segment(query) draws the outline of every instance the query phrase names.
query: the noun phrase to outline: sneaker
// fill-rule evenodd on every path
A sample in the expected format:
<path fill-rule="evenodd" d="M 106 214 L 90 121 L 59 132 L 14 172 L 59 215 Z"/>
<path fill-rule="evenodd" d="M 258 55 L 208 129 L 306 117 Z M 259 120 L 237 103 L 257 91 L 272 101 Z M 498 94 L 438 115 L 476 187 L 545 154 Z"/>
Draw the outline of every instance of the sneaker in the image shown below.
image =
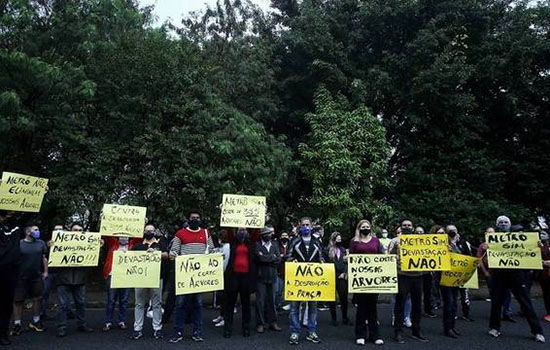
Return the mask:
<path fill-rule="evenodd" d="M 143 335 L 142 331 L 134 331 L 131 337 L 130 338 L 134 340 L 137 340 L 143 337 Z"/>
<path fill-rule="evenodd" d="M 288 305 L 284 305 L 282 308 L 282 310 L 287 311 L 289 311 L 291 307 L 290 304 L 286 304 Z"/>
<path fill-rule="evenodd" d="M 163 335 L 162 330 L 158 329 L 160 330 L 155 330 L 153 334 L 153 337 L 157 340 L 159 340 L 163 338 Z"/>
<path fill-rule="evenodd" d="M 363 338 L 358 338 L 360 339 L 356 339 L 356 345 L 363 346 L 365 345 L 365 339 Z"/>
<path fill-rule="evenodd" d="M 29 328 L 34 330 L 37 332 L 43 332 L 45 329 L 41 320 L 40 320 L 36 322 L 31 321 L 28 326 Z"/>
<path fill-rule="evenodd" d="M 215 327 L 223 327 L 225 324 L 225 322 L 223 318 L 222 320 L 215 324 Z"/>
<path fill-rule="evenodd" d="M 169 340 L 170 343 L 177 343 L 183 340 L 183 336 L 182 332 L 176 332 L 172 338 L 170 339 Z"/>
<path fill-rule="evenodd" d="M 111 330 L 112 328 L 112 324 L 110 323 L 106 323 L 104 327 L 102 329 L 103 332 L 107 332 Z"/>
<path fill-rule="evenodd" d="M 381 339 L 376 339 L 374 343 L 376 345 L 383 345 L 384 343 L 385 342 Z"/>
<path fill-rule="evenodd" d="M 299 334 L 297 333 L 292 333 L 289 339 L 289 344 L 292 345 L 297 345 L 299 342 Z"/>
<path fill-rule="evenodd" d="M 219 316 L 212 320 L 213 321 L 211 322 L 216 324 L 222 321 L 223 319 L 223 317 L 221 316 Z"/>
<path fill-rule="evenodd" d="M 195 334 L 192 336 L 192 340 L 195 342 L 202 342 L 204 341 L 203 337 L 197 334 Z"/>
<path fill-rule="evenodd" d="M 425 343 L 429 342 L 429 340 L 421 335 L 420 333 L 416 334 L 412 334 L 411 337 L 411 338 L 421 342 Z"/>
<path fill-rule="evenodd" d="M 489 335 L 495 338 L 499 337 L 501 334 L 502 333 L 495 329 L 490 329 L 488 332 Z"/>
<path fill-rule="evenodd" d="M 316 344 L 321 342 L 321 341 L 315 332 L 314 332 L 307 334 L 306 340 L 310 341 L 311 342 Z"/>
<path fill-rule="evenodd" d="M 14 336 L 18 336 L 20 335 L 22 331 L 22 327 L 21 324 L 14 324 L 14 325 L 10 333 L 10 335 Z"/>
<path fill-rule="evenodd" d="M 153 312 L 151 308 L 150 310 L 147 311 L 146 316 L 147 318 L 151 318 L 152 320 L 153 316 Z"/>
<path fill-rule="evenodd" d="M 545 316 L 544 319 L 545 321 L 550 322 L 550 314 L 549 314 Z"/>
<path fill-rule="evenodd" d="M 121 330 L 126 330 L 127 328 L 127 327 L 124 322 L 119 322 L 118 324 L 118 328 Z"/>
<path fill-rule="evenodd" d="M 536 342 L 545 343 L 545 337 L 541 334 L 536 334 L 535 336 L 535 340 Z"/>
<path fill-rule="evenodd" d="M 405 318 L 403 324 L 405 327 L 410 328 L 412 327 L 412 323 L 410 318 Z"/>

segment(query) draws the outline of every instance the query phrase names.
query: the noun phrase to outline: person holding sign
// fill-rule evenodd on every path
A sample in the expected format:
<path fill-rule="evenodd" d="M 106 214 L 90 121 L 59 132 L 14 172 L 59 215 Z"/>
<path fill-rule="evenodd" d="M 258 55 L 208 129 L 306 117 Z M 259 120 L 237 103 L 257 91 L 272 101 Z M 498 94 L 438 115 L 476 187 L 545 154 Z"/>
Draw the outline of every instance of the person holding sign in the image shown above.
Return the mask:
<path fill-rule="evenodd" d="M 459 291 L 459 287 L 450 287 L 441 285 L 440 288 L 443 300 L 443 322 L 444 334 L 448 337 L 453 338 L 457 338 L 460 336 L 460 332 L 455 328 L 455 322 L 457 314 L 457 300 Z M 448 225 L 445 230 L 449 238 L 449 243 L 451 250 L 451 252 L 464 255 L 473 256 L 471 246 L 469 243 L 461 238 L 455 225 Z M 469 319 L 469 307 L 463 316 Z"/>
<path fill-rule="evenodd" d="M 57 291 L 58 297 L 57 324 L 57 337 L 65 337 L 67 334 L 67 310 L 70 310 L 70 297 L 69 293 L 72 294 L 75 304 L 78 330 L 82 332 L 91 332 L 94 330 L 88 326 L 86 322 L 85 311 L 86 290 L 85 286 L 89 269 L 85 267 L 61 267 L 56 278 L 58 285 Z M 83 227 L 77 222 L 71 224 L 70 229 L 73 232 L 83 232 Z"/>
<path fill-rule="evenodd" d="M 367 338 L 367 326 L 365 321 L 368 321 L 368 339 L 378 345 L 383 345 L 384 341 L 380 337 L 377 312 L 378 293 L 358 293 L 355 295 L 357 303 L 355 326 L 355 336 L 357 345 L 364 346 Z M 358 224 L 356 228 L 355 236 L 350 243 L 349 254 L 379 254 L 383 253 L 384 249 L 380 241 L 372 232 L 372 227 L 370 221 L 366 220 L 361 220 Z"/>
<path fill-rule="evenodd" d="M 396 303 L 394 311 L 394 319 L 395 341 L 400 344 L 404 343 L 402 331 L 404 316 L 404 306 L 407 298 L 410 294 L 411 300 L 412 339 L 422 342 L 429 342 L 420 332 L 420 328 L 422 301 L 422 292 L 423 284 L 421 271 L 403 271 L 401 267 L 400 243 L 403 236 L 413 234 L 413 224 L 411 220 L 405 219 L 400 223 L 401 233 L 401 237 L 394 238 L 390 244 L 389 249 L 390 254 L 396 254 L 398 257 L 397 268 L 398 266 L 398 281 L 399 291 L 396 297 Z"/>
<path fill-rule="evenodd" d="M 324 262 L 322 245 L 316 238 L 312 236 L 312 219 L 307 217 L 300 220 L 299 235 L 290 244 L 286 260 L 294 262 L 315 262 L 320 263 Z M 307 328 L 308 334 L 306 339 L 313 343 L 320 343 L 320 339 L 317 334 L 317 303 L 313 301 L 309 302 L 304 302 L 307 308 Z M 291 333 L 289 341 L 290 345 L 296 345 L 299 343 L 300 327 L 299 316 L 300 302 L 296 301 L 292 301 L 289 315 L 290 323 L 290 331 Z"/>
<path fill-rule="evenodd" d="M 210 250 L 214 249 L 213 241 L 207 230 L 200 227 L 201 221 L 201 214 L 196 210 L 189 212 L 188 221 L 188 226 L 179 230 L 173 240 L 169 258 L 174 259 L 179 255 L 198 254 L 208 254 Z M 192 339 L 196 342 L 203 342 L 202 311 L 202 295 L 199 293 L 179 295 L 177 297 L 175 313 L 176 317 L 174 328 L 175 334 L 168 342 L 175 343 L 180 342 L 183 338 L 183 329 L 186 309 L 188 304 L 191 304 L 192 311 L 193 329 Z"/>
<path fill-rule="evenodd" d="M 137 340 L 143 337 L 143 327 L 146 307 L 150 300 L 151 304 L 153 317 L 152 321 L 153 325 L 153 337 L 158 340 L 163 338 L 162 329 L 162 304 L 161 287 L 162 281 L 159 280 L 159 284 L 157 288 L 135 288 L 135 314 L 134 331 L 131 339 Z M 132 251 L 146 251 L 152 253 L 157 251 L 161 252 L 162 259 L 168 259 L 167 247 L 158 240 L 155 236 L 156 228 L 154 224 L 148 223 L 144 228 L 143 242 L 134 245 Z"/>
<path fill-rule="evenodd" d="M 224 338 L 230 338 L 232 334 L 234 310 L 238 295 L 241 301 L 242 309 L 242 333 L 244 337 L 250 337 L 250 326 L 251 314 L 250 297 L 253 292 L 256 285 L 256 277 L 257 273 L 255 257 L 256 246 L 250 239 L 249 234 L 246 228 L 238 228 L 236 235 L 236 239 L 230 245 L 230 251 L 228 263 L 224 275 L 224 280 L 225 284 L 224 288 L 226 303 L 224 307 Z"/>
<path fill-rule="evenodd" d="M 2 271 L 2 286 L 0 289 L 0 345 L 10 345 L 11 342 L 8 337 L 10 320 L 12 315 L 15 289 L 18 277 L 18 267 L 20 260 L 20 237 L 21 233 L 20 228 L 16 225 L 15 214 L 13 211 L 0 210 L 0 271 Z"/>
<path fill-rule="evenodd" d="M 40 229 L 36 226 L 29 226 L 25 228 L 25 238 L 20 241 L 20 247 L 22 259 L 19 268 L 19 277 L 15 291 L 14 316 L 14 326 L 12 330 L 12 335 L 20 335 L 22 330 L 21 319 L 25 299 L 30 297 L 33 301 L 33 314 L 32 321 L 28 324 L 29 328 L 42 333 L 45 329 L 40 318 L 43 286 L 43 280 L 47 278 L 48 274 L 48 262 L 45 257 L 47 250 L 45 242 L 40 239 Z"/>
<path fill-rule="evenodd" d="M 348 267 L 347 263 L 348 253 L 342 244 L 342 236 L 338 231 L 331 234 L 327 256 L 329 260 L 334 263 L 335 267 L 336 281 L 336 289 L 341 306 L 342 322 L 345 326 L 350 324 L 348 317 L 348 288 L 347 271 Z M 338 326 L 336 311 L 336 302 L 330 302 L 330 311 L 333 325 Z"/>
<path fill-rule="evenodd" d="M 273 233 L 273 228 L 265 226 L 260 233 L 260 242 L 256 243 L 255 252 L 255 256 L 257 268 L 256 301 L 256 321 L 257 325 L 256 332 L 263 333 L 266 326 L 275 331 L 279 332 L 283 330 L 277 325 L 277 314 L 275 304 L 275 297 L 277 290 L 277 270 L 281 262 L 280 249 L 277 242 L 271 240 Z"/>
<path fill-rule="evenodd" d="M 525 271 L 521 269 L 505 268 L 491 266 L 491 261 L 489 258 L 489 267 L 491 270 L 492 284 L 491 309 L 489 329 L 489 335 L 496 338 L 500 336 L 501 311 L 507 290 L 510 290 L 520 305 L 521 309 L 527 320 L 536 342 L 545 343 L 545 338 L 541 326 L 533 307 L 526 285 Z M 486 240 L 488 247 L 488 255 L 491 249 L 491 244 L 500 244 L 504 243 L 511 247 L 517 247 L 521 250 L 522 242 L 522 236 L 518 233 L 510 233 L 511 225 L 510 219 L 503 215 L 496 220 L 497 229 L 495 234 L 486 234 Z M 540 262 L 542 269 L 542 258 Z"/>

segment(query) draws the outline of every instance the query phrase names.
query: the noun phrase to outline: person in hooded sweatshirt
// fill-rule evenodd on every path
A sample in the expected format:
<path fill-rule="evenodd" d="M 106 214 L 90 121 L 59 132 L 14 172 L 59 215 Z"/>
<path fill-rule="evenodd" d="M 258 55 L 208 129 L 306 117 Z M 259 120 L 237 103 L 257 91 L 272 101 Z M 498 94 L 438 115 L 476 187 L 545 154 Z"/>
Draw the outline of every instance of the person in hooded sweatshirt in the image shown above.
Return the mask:
<path fill-rule="evenodd" d="M 502 307 L 508 290 L 513 294 L 520 306 L 522 311 L 525 316 L 535 340 L 544 344 L 545 340 L 541 326 L 534 309 L 526 287 L 525 272 L 520 269 L 491 269 L 491 289 L 492 293 L 491 298 L 491 308 L 489 330 L 489 335 L 496 338 L 500 336 L 501 314 Z M 509 218 L 505 216 L 499 216 L 496 221 L 496 232 L 510 232 L 511 226 L 511 222 Z"/>
<path fill-rule="evenodd" d="M 2 286 L 0 289 L 0 345 L 11 345 L 8 335 L 9 329 L 9 323 L 12 315 L 15 289 L 19 274 L 18 269 L 20 261 L 20 242 L 21 230 L 16 224 L 15 213 L 12 211 L 0 210 L 0 271 L 2 271 Z"/>

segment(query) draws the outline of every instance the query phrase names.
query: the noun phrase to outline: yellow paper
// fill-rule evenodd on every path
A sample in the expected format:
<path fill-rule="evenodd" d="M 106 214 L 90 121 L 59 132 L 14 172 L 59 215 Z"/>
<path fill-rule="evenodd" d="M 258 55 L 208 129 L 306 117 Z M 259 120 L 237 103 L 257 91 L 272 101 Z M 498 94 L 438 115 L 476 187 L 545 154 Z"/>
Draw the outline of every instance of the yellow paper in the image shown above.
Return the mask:
<path fill-rule="evenodd" d="M 108 204 L 104 204 L 101 215 L 100 234 L 103 236 L 124 236 L 141 238 L 143 235 L 146 217 L 146 208 L 144 207 L 120 205 Z"/>
<path fill-rule="evenodd" d="M 48 267 L 76 267 L 97 266 L 99 258 L 101 242 L 100 234 L 96 233 L 56 231 L 52 235 L 52 244 L 50 248 L 49 262 Z"/>
<path fill-rule="evenodd" d="M 223 258 L 222 254 L 194 254 L 192 255 L 182 255 L 177 257 L 175 262 L 176 276 L 176 295 L 190 294 L 210 292 L 224 289 L 223 262 Z"/>
<path fill-rule="evenodd" d="M 0 210 L 7 210 L 27 212 L 39 212 L 41 207 L 42 202 L 47 189 L 48 179 L 41 178 L 9 172 L 3 172 L 2 177 L 2 182 L 0 185 Z"/>
<path fill-rule="evenodd" d="M 479 289 L 479 280 L 478 273 L 477 269 L 476 269 L 473 275 L 468 282 L 461 287 L 461 288 L 474 289 Z"/>
<path fill-rule="evenodd" d="M 161 257 L 161 252 L 157 251 L 153 252 L 141 251 L 114 251 L 113 258 L 111 284 L 111 288 L 160 288 L 160 283 Z"/>
<path fill-rule="evenodd" d="M 290 301 L 335 301 L 335 275 L 334 264 L 308 263 L 299 263 L 285 262 L 285 300 Z"/>
<path fill-rule="evenodd" d="M 237 227 L 254 228 L 263 228 L 265 224 L 266 206 L 266 198 L 262 196 L 250 196 L 238 195 L 224 194 L 222 200 L 222 206 L 220 224 L 221 227 Z"/>
<path fill-rule="evenodd" d="M 511 232 L 507 233 L 486 233 L 486 241 L 488 245 L 487 255 L 489 268 L 520 269 L 533 269 L 538 270 L 542 269 L 542 259 L 540 249 L 538 245 L 539 239 L 538 233 L 534 232 Z"/>
<path fill-rule="evenodd" d="M 349 293 L 398 293 L 397 266 L 397 255 L 375 254 L 351 254 L 348 259 L 348 285 Z"/>
<path fill-rule="evenodd" d="M 415 235 L 400 235 L 400 251 L 401 269 L 404 271 L 447 271 L 451 269 L 448 236 L 445 234 L 429 234 Z"/>
<path fill-rule="evenodd" d="M 477 258 L 465 255 L 453 253 L 450 253 L 451 259 L 451 270 L 442 272 L 441 278 L 440 285 L 450 287 L 461 287 L 467 283 L 471 279 L 473 275 L 477 270 L 479 263 L 479 259 Z"/>

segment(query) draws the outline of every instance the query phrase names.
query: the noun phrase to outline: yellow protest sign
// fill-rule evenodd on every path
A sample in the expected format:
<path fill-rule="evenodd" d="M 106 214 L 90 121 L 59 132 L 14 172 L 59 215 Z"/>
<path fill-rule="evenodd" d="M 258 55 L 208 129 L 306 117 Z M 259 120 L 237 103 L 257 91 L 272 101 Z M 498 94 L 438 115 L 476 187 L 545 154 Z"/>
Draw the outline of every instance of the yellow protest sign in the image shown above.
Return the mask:
<path fill-rule="evenodd" d="M 222 254 L 194 254 L 190 255 L 182 255 L 177 257 L 175 262 L 176 276 L 176 295 L 191 294 L 216 291 L 224 289 L 223 262 L 223 258 Z"/>
<path fill-rule="evenodd" d="M 534 232 L 510 232 L 506 233 L 486 233 L 486 241 L 488 246 L 487 255 L 489 268 L 522 269 L 542 269 L 542 259 L 540 249 L 538 245 L 539 239 L 538 233 Z"/>
<path fill-rule="evenodd" d="M 479 283 L 478 270 L 476 269 L 474 273 L 468 282 L 464 284 L 461 288 L 470 289 L 479 289 Z"/>
<path fill-rule="evenodd" d="M 348 288 L 350 293 L 398 293 L 397 264 L 397 255 L 375 254 L 351 254 L 348 259 Z"/>
<path fill-rule="evenodd" d="M 334 264 L 308 263 L 301 263 L 285 262 L 285 300 L 290 301 L 335 301 L 335 275 Z"/>
<path fill-rule="evenodd" d="M 99 258 L 101 242 L 100 234 L 96 233 L 55 231 L 52 235 L 52 244 L 50 248 L 49 262 L 48 267 L 76 267 L 97 266 Z"/>
<path fill-rule="evenodd" d="M 400 250 L 401 269 L 404 271 L 446 271 L 451 269 L 450 256 L 448 238 L 447 234 L 425 234 L 419 235 L 409 234 L 400 236 Z"/>
<path fill-rule="evenodd" d="M 146 217 L 146 208 L 144 207 L 109 204 L 104 204 L 103 209 L 101 214 L 100 233 L 103 236 L 125 236 L 142 238 L 143 234 Z"/>
<path fill-rule="evenodd" d="M 451 271 L 443 271 L 441 277 L 440 285 L 450 287 L 461 287 L 469 281 L 477 270 L 479 263 L 479 259 L 475 257 L 459 254 L 454 253 L 450 253 L 451 259 Z"/>
<path fill-rule="evenodd" d="M 39 212 L 41 207 L 42 202 L 47 189 L 48 179 L 41 178 L 9 172 L 3 172 L 2 177 L 2 181 L 0 185 L 0 210 L 7 210 L 27 212 Z"/>
<path fill-rule="evenodd" d="M 160 288 L 161 255 L 161 251 L 150 252 L 144 251 L 115 251 L 113 254 L 112 273 L 111 282 L 111 288 Z"/>
<path fill-rule="evenodd" d="M 221 227 L 232 227 L 259 228 L 263 228 L 265 224 L 266 206 L 266 198 L 262 196 L 248 196 L 240 195 L 224 194 L 222 200 L 222 204 L 220 224 Z"/>

